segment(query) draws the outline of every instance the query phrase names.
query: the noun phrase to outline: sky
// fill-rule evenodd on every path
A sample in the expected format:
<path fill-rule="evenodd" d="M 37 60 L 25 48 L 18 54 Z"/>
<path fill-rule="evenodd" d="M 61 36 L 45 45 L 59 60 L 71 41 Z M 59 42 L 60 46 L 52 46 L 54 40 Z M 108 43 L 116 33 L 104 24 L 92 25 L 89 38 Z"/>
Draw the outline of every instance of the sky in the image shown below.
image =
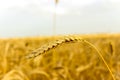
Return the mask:
<path fill-rule="evenodd" d="M 120 31 L 120 0 L 59 0 L 59 1 L 55 9 L 55 0 L 0 0 L 0 37 L 12 37 L 31 36 L 37 36 L 50 35 L 69 34 L 77 34 L 96 33 L 119 33 Z M 53 23 L 55 18 L 54 16 L 56 13 L 56 25 L 55 34 L 53 34 Z"/>

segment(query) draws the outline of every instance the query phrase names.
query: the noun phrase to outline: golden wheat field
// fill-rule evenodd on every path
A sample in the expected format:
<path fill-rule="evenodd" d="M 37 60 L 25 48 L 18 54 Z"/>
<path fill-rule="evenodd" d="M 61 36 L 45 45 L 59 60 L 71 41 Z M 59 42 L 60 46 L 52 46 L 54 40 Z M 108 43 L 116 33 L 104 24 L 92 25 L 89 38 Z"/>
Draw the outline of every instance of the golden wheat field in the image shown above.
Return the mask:
<path fill-rule="evenodd" d="M 120 80 L 120 34 L 97 34 L 95 35 L 81 35 L 73 36 L 75 35 L 69 36 L 57 36 L 41 37 L 21 38 L 1 39 L 0 40 L 0 80 Z"/>

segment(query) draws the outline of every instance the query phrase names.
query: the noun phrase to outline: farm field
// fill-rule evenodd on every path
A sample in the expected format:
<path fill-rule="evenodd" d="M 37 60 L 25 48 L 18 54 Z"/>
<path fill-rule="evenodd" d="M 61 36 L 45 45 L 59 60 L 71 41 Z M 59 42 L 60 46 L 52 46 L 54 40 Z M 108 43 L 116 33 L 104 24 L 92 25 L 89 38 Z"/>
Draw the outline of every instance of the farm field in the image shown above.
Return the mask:
<path fill-rule="evenodd" d="M 65 37 L 64 35 L 58 36 L 54 36 L 36 37 L 32 37 L 4 39 L 0 39 L 0 80 L 120 80 L 120 34 L 90 34 L 88 35 L 77 35 L 78 38 L 78 36 L 84 40 L 88 41 L 90 44 L 83 41 L 78 41 L 75 39 L 76 41 L 70 40 L 72 41 L 67 41 L 69 40 L 74 38 L 75 37 L 73 37 L 69 39 L 68 38 L 70 36 Z M 35 49 L 39 53 L 40 50 L 37 50 L 39 48 L 44 45 L 46 46 L 42 49 L 43 51 L 41 55 L 37 55 L 37 57 L 29 58 L 25 57 L 30 55 Z M 58 42 L 63 40 L 64 38 L 68 40 L 65 42 L 57 46 L 51 43 L 57 40 L 58 40 Z M 99 52 L 103 56 L 104 59 L 107 64 L 107 67 L 106 65 L 101 57 L 100 58 Z M 55 47 L 53 49 L 50 45 L 48 46 L 44 44 L 47 44 L 49 43 Z M 93 45 L 100 51 L 98 52 L 93 46 L 89 45 L 91 44 Z M 35 56 L 34 53 L 33 54 L 33 56 Z"/>

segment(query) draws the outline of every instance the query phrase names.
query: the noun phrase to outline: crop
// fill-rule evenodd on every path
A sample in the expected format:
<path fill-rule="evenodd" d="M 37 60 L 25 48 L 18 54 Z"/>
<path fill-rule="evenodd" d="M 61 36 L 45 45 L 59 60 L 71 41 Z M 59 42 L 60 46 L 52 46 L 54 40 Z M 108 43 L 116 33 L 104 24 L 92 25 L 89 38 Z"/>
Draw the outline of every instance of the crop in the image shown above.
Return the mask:
<path fill-rule="evenodd" d="M 111 35 L 96 35 L 98 36 L 90 35 L 73 35 L 69 36 L 65 36 L 47 37 L 28 38 L 12 39 L 1 39 L 0 42 L 0 80 L 89 80 L 119 80 L 120 76 L 119 71 L 120 71 L 119 64 L 119 44 L 120 44 L 119 40 L 119 36 Z"/>
<path fill-rule="evenodd" d="M 113 78 L 113 80 L 117 80 L 114 78 L 114 76 L 111 70 L 103 57 L 99 50 L 93 45 L 89 42 L 85 40 L 80 38 L 79 36 L 74 36 L 76 37 L 72 36 L 68 37 L 70 36 L 67 37 L 63 39 L 59 40 L 58 40 L 50 44 L 46 45 L 43 46 L 35 50 L 28 56 L 26 57 L 29 58 L 33 58 L 38 56 L 50 50 L 51 49 L 52 49 L 64 43 L 73 42 L 77 42 L 75 41 L 80 42 L 78 41 L 83 42 L 84 42 L 88 44 L 94 48 L 98 53 L 100 57 L 101 58 L 108 69 L 110 73 Z"/>

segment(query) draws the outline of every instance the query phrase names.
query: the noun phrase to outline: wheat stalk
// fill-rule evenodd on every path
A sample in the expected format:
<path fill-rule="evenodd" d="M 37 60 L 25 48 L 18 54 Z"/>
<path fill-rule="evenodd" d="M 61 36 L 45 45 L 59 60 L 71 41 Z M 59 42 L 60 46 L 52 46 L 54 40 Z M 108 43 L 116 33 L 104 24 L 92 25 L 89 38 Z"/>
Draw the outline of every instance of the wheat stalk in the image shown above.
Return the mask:
<path fill-rule="evenodd" d="M 114 80 L 116 80 L 110 68 L 104 58 L 99 50 L 91 43 L 85 40 L 78 36 L 67 36 L 62 39 L 58 40 L 57 40 L 53 42 L 43 46 L 31 52 L 32 53 L 28 55 L 27 58 L 34 58 L 52 49 L 64 43 L 73 42 L 82 42 L 86 43 L 95 49 L 104 63 L 109 71 L 113 79 Z"/>

